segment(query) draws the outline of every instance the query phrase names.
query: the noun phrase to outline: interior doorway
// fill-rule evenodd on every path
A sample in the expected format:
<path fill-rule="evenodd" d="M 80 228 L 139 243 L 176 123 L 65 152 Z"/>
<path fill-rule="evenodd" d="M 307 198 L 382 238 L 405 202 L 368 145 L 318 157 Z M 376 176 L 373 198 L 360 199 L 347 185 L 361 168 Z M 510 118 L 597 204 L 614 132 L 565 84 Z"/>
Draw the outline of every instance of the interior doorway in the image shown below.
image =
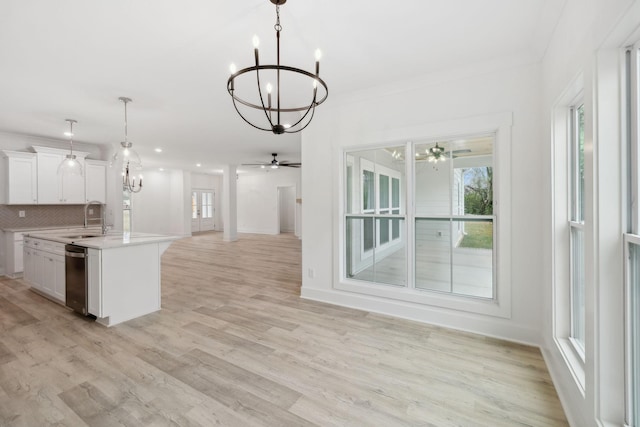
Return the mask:
<path fill-rule="evenodd" d="M 278 209 L 279 229 L 279 233 L 295 233 L 296 225 L 296 210 L 295 208 L 296 190 L 295 186 L 288 186 L 286 187 L 278 187 Z"/>
<path fill-rule="evenodd" d="M 191 232 L 197 232 L 214 230 L 215 226 L 215 206 L 214 202 L 215 198 L 215 194 L 213 190 L 209 189 L 192 189 L 192 217 Z"/>

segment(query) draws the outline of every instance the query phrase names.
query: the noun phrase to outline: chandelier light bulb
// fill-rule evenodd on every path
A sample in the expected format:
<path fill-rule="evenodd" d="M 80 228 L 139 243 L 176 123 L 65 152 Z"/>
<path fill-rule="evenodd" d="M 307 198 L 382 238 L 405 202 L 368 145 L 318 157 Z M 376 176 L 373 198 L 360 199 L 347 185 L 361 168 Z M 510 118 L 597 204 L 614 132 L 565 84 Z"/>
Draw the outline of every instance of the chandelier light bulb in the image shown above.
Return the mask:
<path fill-rule="evenodd" d="M 233 63 L 231 63 L 229 67 L 229 69 L 231 73 L 231 74 L 235 74 L 237 70 L 237 68 L 235 64 Z"/>
<path fill-rule="evenodd" d="M 257 35 L 254 35 L 252 39 L 253 46 L 256 50 L 259 47 L 260 41 Z"/>
<path fill-rule="evenodd" d="M 320 49 L 316 49 L 315 52 L 315 60 L 318 61 L 321 59 L 322 55 L 322 53 Z"/>
<path fill-rule="evenodd" d="M 273 87 L 272 87 L 271 83 L 268 83 L 266 86 L 267 93 L 269 94 L 273 93 L 272 92 Z"/>

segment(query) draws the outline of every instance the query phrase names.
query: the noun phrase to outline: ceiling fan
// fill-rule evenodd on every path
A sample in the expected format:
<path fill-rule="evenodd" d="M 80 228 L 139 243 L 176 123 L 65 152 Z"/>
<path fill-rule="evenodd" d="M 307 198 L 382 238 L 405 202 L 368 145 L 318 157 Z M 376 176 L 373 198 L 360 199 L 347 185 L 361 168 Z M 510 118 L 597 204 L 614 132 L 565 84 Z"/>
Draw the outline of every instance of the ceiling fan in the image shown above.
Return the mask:
<path fill-rule="evenodd" d="M 287 167 L 300 168 L 302 163 L 296 162 L 289 162 L 285 160 L 281 161 L 277 161 L 277 153 L 272 153 L 273 159 L 268 163 L 241 164 L 244 166 L 259 166 L 264 169 L 265 168 L 277 169 L 280 167 Z"/>

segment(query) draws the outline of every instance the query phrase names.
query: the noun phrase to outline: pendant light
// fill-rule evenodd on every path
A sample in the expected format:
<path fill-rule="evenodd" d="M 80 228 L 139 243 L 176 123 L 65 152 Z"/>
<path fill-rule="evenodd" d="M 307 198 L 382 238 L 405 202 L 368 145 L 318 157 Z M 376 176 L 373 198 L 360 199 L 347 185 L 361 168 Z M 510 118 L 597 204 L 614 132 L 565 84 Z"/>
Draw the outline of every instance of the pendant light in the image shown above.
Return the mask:
<path fill-rule="evenodd" d="M 120 147 L 116 152 L 112 158 L 111 166 L 115 165 L 121 167 L 123 179 L 123 190 L 133 193 L 137 193 L 141 191 L 142 187 L 142 175 L 139 175 L 137 183 L 136 180 L 135 172 L 142 170 L 142 164 L 139 155 L 132 147 L 133 144 L 128 140 L 127 104 L 133 100 L 125 96 L 118 99 L 124 103 L 124 141 L 120 142 Z"/>
<path fill-rule="evenodd" d="M 142 164 L 139 156 L 136 151 L 132 147 L 132 142 L 128 140 L 127 104 L 133 100 L 125 96 L 117 98 L 124 103 L 124 141 L 120 142 L 120 146 L 113 156 L 112 159 L 111 165 L 122 166 L 123 168 L 128 164 L 133 168 L 141 168 Z"/>
<path fill-rule="evenodd" d="M 78 160 L 73 152 L 73 125 L 78 122 L 73 119 L 65 119 L 65 121 L 69 123 L 69 131 L 64 134 L 69 136 L 70 152 L 71 153 L 67 154 L 58 167 L 57 173 L 60 175 L 77 175 L 82 176 L 83 172 L 82 165 Z"/>

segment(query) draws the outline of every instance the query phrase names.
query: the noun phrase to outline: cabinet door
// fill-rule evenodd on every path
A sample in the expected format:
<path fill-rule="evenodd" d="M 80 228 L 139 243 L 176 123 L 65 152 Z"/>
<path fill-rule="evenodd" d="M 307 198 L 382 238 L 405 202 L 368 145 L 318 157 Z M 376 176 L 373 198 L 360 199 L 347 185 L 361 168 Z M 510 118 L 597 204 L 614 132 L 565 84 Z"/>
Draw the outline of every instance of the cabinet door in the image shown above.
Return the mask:
<path fill-rule="evenodd" d="M 61 184 L 57 172 L 58 168 L 64 157 L 58 154 L 42 153 L 37 153 L 37 161 L 38 203 L 41 204 L 57 204 L 61 203 L 62 196 L 61 198 L 60 188 Z"/>
<path fill-rule="evenodd" d="M 23 261 L 23 240 L 15 240 L 13 250 L 14 255 L 13 262 L 13 272 L 16 273 L 22 272 L 24 270 Z"/>
<path fill-rule="evenodd" d="M 38 187 L 38 204 L 80 204 L 84 203 L 84 177 L 81 175 L 58 174 L 58 169 L 65 156 L 61 154 L 44 152 L 37 152 L 37 158 L 38 164 L 37 169 L 38 173 L 37 177 Z M 82 166 L 83 160 L 78 159 Z"/>
<path fill-rule="evenodd" d="M 83 175 L 70 175 L 66 174 L 61 176 L 62 183 L 61 187 L 62 191 L 62 203 L 77 204 L 81 204 L 85 203 L 84 199 L 85 193 L 85 183 Z M 80 159 L 81 165 L 83 163 Z"/>
<path fill-rule="evenodd" d="M 43 270 L 42 281 L 42 290 L 51 296 L 55 295 L 54 291 L 55 285 L 55 263 L 53 257 L 50 255 L 45 253 L 41 256 L 43 257 L 42 272 Z"/>
<path fill-rule="evenodd" d="M 55 298 L 64 303 L 66 299 L 65 264 L 65 260 L 64 256 L 55 255 L 51 258 L 53 259 L 53 294 Z"/>
<path fill-rule="evenodd" d="M 44 291 L 44 258 L 43 253 L 38 250 L 32 250 L 32 263 L 33 273 L 31 282 L 32 286 L 39 290 Z"/>
<path fill-rule="evenodd" d="M 93 160 L 85 160 L 85 202 L 94 201 L 98 201 L 102 203 L 106 203 L 106 171 L 107 167 L 106 162 Z"/>
<path fill-rule="evenodd" d="M 24 271 L 23 278 L 28 284 L 33 285 L 34 270 L 33 267 L 33 258 L 32 249 L 24 246 Z"/>
<path fill-rule="evenodd" d="M 37 182 L 37 164 L 35 155 L 26 155 L 30 153 L 25 153 L 25 156 L 13 157 L 8 157 L 7 196 L 7 204 L 35 204 L 37 201 L 37 192 L 36 188 Z"/>

